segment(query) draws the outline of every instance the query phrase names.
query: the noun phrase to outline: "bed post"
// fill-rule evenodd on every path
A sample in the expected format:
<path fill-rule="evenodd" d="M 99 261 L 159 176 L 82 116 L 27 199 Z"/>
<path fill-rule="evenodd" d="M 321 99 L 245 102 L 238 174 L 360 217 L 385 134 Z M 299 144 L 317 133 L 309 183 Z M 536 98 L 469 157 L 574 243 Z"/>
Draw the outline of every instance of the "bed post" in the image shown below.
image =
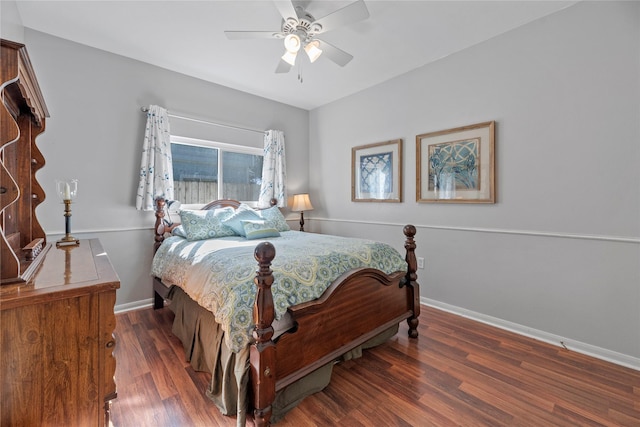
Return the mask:
<path fill-rule="evenodd" d="M 267 242 L 262 242 L 255 248 L 254 255 L 260 266 L 254 280 L 257 290 L 253 313 L 255 325 L 253 333 L 254 342 L 250 349 L 250 364 L 254 404 L 254 420 L 256 427 L 269 426 L 272 412 L 272 404 L 275 398 L 275 374 L 276 348 L 274 343 L 271 339 L 274 332 L 272 325 L 275 316 L 275 312 L 271 288 L 274 280 L 270 266 L 275 256 L 275 249 L 273 245 Z"/>
<path fill-rule="evenodd" d="M 414 239 L 416 232 L 415 226 L 411 225 L 407 225 L 402 229 L 406 237 L 405 243 L 406 255 L 405 259 L 408 265 L 408 270 L 403 284 L 410 287 L 412 293 L 413 309 L 413 315 L 407 319 L 409 329 L 408 334 L 410 338 L 418 338 L 417 326 L 418 327 L 420 311 L 420 298 L 419 285 L 417 282 L 417 262 L 415 254 L 416 245 Z"/>
<path fill-rule="evenodd" d="M 163 241 L 165 229 L 163 220 L 165 215 L 164 211 L 165 205 L 165 199 L 159 196 L 155 201 L 155 214 L 156 218 L 154 230 L 155 235 L 154 252 L 155 253 Z"/>
<path fill-rule="evenodd" d="M 155 199 L 155 213 L 156 219 L 154 229 L 154 254 L 156 253 L 164 239 L 165 228 L 164 223 L 164 214 L 165 202 L 164 198 L 160 197 Z M 164 307 L 164 301 L 168 293 L 168 288 L 163 285 L 157 277 L 153 279 L 154 298 L 153 309 L 159 309 Z"/>

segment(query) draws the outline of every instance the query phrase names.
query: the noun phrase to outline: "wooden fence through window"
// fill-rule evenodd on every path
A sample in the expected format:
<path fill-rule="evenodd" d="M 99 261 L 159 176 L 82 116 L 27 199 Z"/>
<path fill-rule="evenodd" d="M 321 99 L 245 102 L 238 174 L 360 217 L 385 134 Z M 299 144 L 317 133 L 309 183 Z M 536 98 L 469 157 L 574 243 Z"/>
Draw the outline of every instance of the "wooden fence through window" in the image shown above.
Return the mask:
<path fill-rule="evenodd" d="M 174 181 L 174 198 L 184 204 L 189 204 L 206 203 L 210 201 L 218 199 L 218 183 L 209 181 Z M 258 200 L 260 188 L 260 184 L 233 183 L 231 184 L 223 184 L 223 198 L 233 199 L 243 201 L 254 201 Z"/>

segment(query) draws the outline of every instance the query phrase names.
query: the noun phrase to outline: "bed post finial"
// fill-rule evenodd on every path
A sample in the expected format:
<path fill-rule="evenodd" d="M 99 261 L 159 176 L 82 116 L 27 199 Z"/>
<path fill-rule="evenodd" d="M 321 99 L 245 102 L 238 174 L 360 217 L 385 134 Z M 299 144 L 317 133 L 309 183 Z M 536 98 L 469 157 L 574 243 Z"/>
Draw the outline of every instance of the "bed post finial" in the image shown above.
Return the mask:
<path fill-rule="evenodd" d="M 262 242 L 255 248 L 254 255 L 259 265 L 254 282 L 257 287 L 257 291 L 253 313 L 255 326 L 253 333 L 254 342 L 250 349 L 250 359 L 254 404 L 254 421 L 257 426 L 269 426 L 272 412 L 272 404 L 275 398 L 275 374 L 276 348 L 272 338 L 274 331 L 272 324 L 275 317 L 275 311 L 271 289 L 274 280 L 270 266 L 276 254 L 275 248 L 270 242 Z"/>
<path fill-rule="evenodd" d="M 420 314 L 420 292 L 419 285 L 417 282 L 417 262 L 415 253 L 416 245 L 414 239 L 416 232 L 416 227 L 409 224 L 404 227 L 403 231 L 406 237 L 405 243 L 406 255 L 405 259 L 408 265 L 408 269 L 403 284 L 411 288 L 413 296 L 413 315 L 407 319 L 409 329 L 408 333 L 409 337 L 414 338 L 418 337 L 417 327 L 419 322 L 418 318 Z"/>
<path fill-rule="evenodd" d="M 155 235 L 154 252 L 155 253 L 164 240 L 164 235 L 165 229 L 163 220 L 165 215 L 165 203 L 166 205 L 165 198 L 159 197 L 155 199 L 155 214 L 156 218 L 154 230 Z"/>

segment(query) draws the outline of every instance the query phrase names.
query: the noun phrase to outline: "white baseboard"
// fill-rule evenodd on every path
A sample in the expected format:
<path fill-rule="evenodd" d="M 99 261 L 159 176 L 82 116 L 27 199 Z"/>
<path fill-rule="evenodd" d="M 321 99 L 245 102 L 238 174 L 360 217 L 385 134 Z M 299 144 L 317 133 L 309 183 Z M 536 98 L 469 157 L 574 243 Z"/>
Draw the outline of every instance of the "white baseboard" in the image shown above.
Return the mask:
<path fill-rule="evenodd" d="M 142 300 L 129 303 L 121 304 L 114 306 L 114 312 L 117 314 L 126 312 L 140 309 L 153 307 L 153 303 L 154 299 L 150 298 L 148 299 Z"/>
<path fill-rule="evenodd" d="M 490 316 L 462 308 L 426 298 L 421 297 L 421 304 L 429 306 L 467 318 L 525 336 L 560 347 L 564 347 L 570 350 L 633 369 L 640 371 L 640 359 L 627 355 L 609 350 L 556 335 Z"/>

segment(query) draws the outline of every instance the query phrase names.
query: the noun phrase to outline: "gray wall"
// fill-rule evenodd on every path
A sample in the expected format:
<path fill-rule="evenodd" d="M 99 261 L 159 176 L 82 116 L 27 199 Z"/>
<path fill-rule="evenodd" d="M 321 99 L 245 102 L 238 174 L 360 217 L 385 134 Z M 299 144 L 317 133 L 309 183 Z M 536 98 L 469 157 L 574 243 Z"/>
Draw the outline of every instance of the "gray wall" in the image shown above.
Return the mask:
<path fill-rule="evenodd" d="M 309 230 L 360 236 L 378 236 L 399 247 L 402 243 L 401 225 L 411 222 L 417 226 L 418 255 L 426 259 L 426 268 L 418 272 L 424 301 L 470 316 L 499 323 L 527 333 L 565 341 L 567 345 L 640 367 L 640 4 L 635 2 L 584 2 L 357 94 L 312 111 L 310 120 L 311 196 L 315 208 L 307 222 Z M 415 137 L 419 134 L 491 120 L 496 120 L 497 203 L 492 205 L 454 204 L 417 204 L 415 196 Z M 404 140 L 404 203 L 355 203 L 350 201 L 351 147 L 399 138 Z"/>
<path fill-rule="evenodd" d="M 36 140 L 47 162 L 37 177 L 47 195 L 46 201 L 37 208 L 37 217 L 52 242 L 64 232 L 63 208 L 55 193 L 55 180 L 59 178 L 77 178 L 79 182 L 78 199 L 72 206 L 72 234 L 78 238 L 99 237 L 122 281 L 115 306 L 121 309 L 146 303 L 153 296 L 149 274 L 152 256 L 154 216 L 152 212 L 135 211 L 135 202 L 146 116 L 139 108 L 153 103 L 164 106 L 173 113 L 256 129 L 279 129 L 284 131 L 287 145 L 289 187 L 291 194 L 308 186 L 308 111 L 275 102 L 55 37 L 25 28 L 25 42 L 50 113 L 45 133 Z M 254 133 L 233 131 L 171 119 L 172 133 L 188 137 L 203 138 L 258 147 L 262 147 L 262 135 Z"/>
<path fill-rule="evenodd" d="M 0 28 L 1 38 L 24 44 L 24 29 L 20 15 L 15 1 L 9 0 L 0 1 Z"/>
<path fill-rule="evenodd" d="M 123 281 L 117 303 L 121 309 L 149 302 L 152 215 L 133 209 L 144 120 L 138 107 L 156 102 L 176 112 L 250 127 L 283 129 L 287 137 L 289 189 L 293 192 L 310 188 L 315 210 L 307 214 L 307 230 L 379 238 L 402 248 L 401 226 L 409 222 L 418 226 L 418 255 L 426 259 L 425 269 L 418 272 L 424 302 L 542 338 L 562 340 L 572 348 L 640 368 L 640 3 L 584 2 L 363 92 L 318 109 L 310 113 L 22 28 L 9 2 L 2 2 L 2 34 L 12 34 L 26 43 L 52 116 L 38 142 L 48 162 L 38 177 L 49 197 L 37 212 L 41 223 L 54 240 L 63 230 L 62 208 L 54 194 L 53 180 L 64 176 L 80 178 L 80 196 L 73 208 L 73 230 L 78 237 L 100 237 Z M 493 205 L 437 205 L 415 203 L 415 135 L 489 120 L 497 121 L 497 203 Z M 399 204 L 357 203 L 350 202 L 351 147 L 398 138 L 404 139 L 404 202 Z M 204 139 L 212 130 L 174 123 L 174 132 Z M 245 135 L 220 135 L 251 146 L 257 142 Z"/>

